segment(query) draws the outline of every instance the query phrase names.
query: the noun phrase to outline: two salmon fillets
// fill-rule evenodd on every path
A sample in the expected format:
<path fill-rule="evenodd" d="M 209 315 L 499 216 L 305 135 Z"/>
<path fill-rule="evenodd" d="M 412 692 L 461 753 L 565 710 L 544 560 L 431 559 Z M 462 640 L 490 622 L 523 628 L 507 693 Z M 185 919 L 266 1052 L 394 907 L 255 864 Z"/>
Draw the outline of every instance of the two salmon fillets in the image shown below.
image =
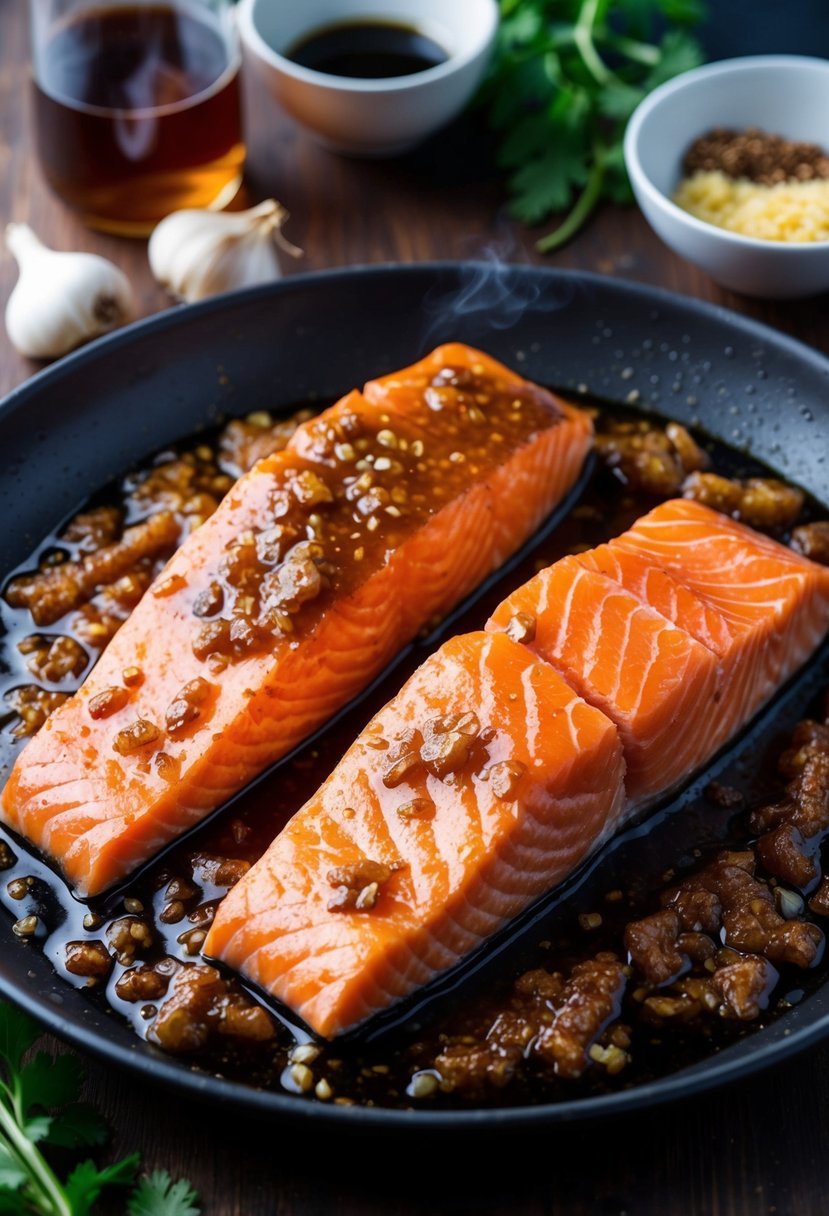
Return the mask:
<path fill-rule="evenodd" d="M 352 1028 L 449 968 L 575 868 L 631 813 L 673 788 L 707 761 L 811 654 L 829 625 L 829 572 L 697 503 L 680 500 L 660 505 L 620 539 L 547 568 L 500 605 L 483 632 L 454 638 L 430 658 L 367 727 L 322 787 L 222 903 L 204 948 L 293 1009 L 319 1034 L 330 1037 Z M 92 894 L 119 879 L 290 749 L 367 683 L 420 627 L 449 608 L 520 544 L 574 483 L 591 440 L 587 417 L 476 352 L 455 344 L 345 400 L 299 430 L 287 452 L 261 463 L 182 549 L 105 653 L 89 680 L 24 751 L 4 794 L 5 819 L 59 861 L 79 890 Z M 165 708 L 198 680 L 211 686 L 187 724 L 132 752 L 112 754 L 112 741 L 138 721 L 165 721 Z M 90 701 L 112 687 L 128 662 L 146 673 L 135 699 L 106 719 L 89 719 Z M 193 607 L 218 584 L 224 603 L 195 636 L 214 626 L 225 645 L 201 656 L 184 642 L 194 634 Z M 241 532 L 263 570 L 234 597 L 227 567 Z M 235 653 L 231 636 L 244 597 L 265 644 Z M 311 565 L 323 586 L 307 599 L 279 600 L 273 581 L 302 591 L 302 574 L 316 585 Z M 260 535 L 282 528 L 271 566 L 261 560 Z M 305 487 L 319 526 L 298 505 L 297 480 Z"/>
<path fill-rule="evenodd" d="M 294 1010 L 318 1033 L 329 1038 L 348 1030 L 445 971 L 571 872 L 631 814 L 679 785 L 713 756 L 806 660 L 829 628 L 829 571 L 693 501 L 664 502 L 612 543 L 548 567 L 500 604 L 483 632 L 454 638 L 424 663 L 394 699 L 373 719 L 313 799 L 306 804 L 221 905 L 204 947 Z"/>

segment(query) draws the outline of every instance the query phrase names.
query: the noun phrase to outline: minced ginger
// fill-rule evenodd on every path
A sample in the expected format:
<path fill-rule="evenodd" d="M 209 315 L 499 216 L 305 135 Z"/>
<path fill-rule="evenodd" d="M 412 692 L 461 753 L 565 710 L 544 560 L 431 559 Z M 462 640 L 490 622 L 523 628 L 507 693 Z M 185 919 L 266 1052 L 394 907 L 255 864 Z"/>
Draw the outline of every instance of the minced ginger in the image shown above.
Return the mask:
<path fill-rule="evenodd" d="M 745 178 L 733 178 L 719 170 L 697 172 L 682 181 L 673 197 L 678 205 L 701 220 L 736 233 L 765 240 L 792 242 L 816 242 L 829 240 L 829 179 L 789 180 L 772 185 L 764 185 Z"/>

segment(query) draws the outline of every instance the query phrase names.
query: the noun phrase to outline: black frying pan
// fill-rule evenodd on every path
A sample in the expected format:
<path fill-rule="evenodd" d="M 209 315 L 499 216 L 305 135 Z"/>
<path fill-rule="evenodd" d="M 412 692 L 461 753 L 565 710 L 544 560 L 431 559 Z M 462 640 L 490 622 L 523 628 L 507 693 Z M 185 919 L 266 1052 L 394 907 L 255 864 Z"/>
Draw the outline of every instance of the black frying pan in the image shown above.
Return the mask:
<path fill-rule="evenodd" d="M 405 267 L 373 267 L 306 276 L 160 315 L 95 343 L 31 379 L 0 406 L 0 445 L 5 463 L 0 493 L 0 573 L 22 562 L 37 541 L 89 494 L 144 456 L 224 416 L 339 395 L 352 386 L 414 360 L 439 341 L 456 339 L 479 345 L 538 381 L 615 400 L 632 400 L 684 421 L 700 423 L 710 433 L 753 454 L 829 505 L 829 360 L 792 340 L 721 309 L 598 276 L 467 264 L 435 264 Z M 219 1080 L 154 1050 L 57 978 L 45 956 L 19 945 L 5 916 L 0 919 L 0 991 L 59 1035 L 105 1059 L 203 1100 L 232 1102 L 253 1115 L 287 1116 L 357 1128 L 494 1129 L 614 1115 L 714 1086 L 780 1060 L 829 1034 L 829 985 L 823 985 L 776 1022 L 704 1061 L 635 1089 L 530 1108 L 429 1112 L 330 1107 Z"/>

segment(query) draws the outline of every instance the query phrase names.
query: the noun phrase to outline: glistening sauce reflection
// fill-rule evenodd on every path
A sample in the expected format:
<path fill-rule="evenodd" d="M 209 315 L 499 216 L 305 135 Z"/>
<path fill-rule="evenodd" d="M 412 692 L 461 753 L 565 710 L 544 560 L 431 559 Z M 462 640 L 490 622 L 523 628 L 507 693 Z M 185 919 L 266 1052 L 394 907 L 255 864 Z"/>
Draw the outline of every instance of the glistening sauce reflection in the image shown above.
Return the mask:
<path fill-rule="evenodd" d="M 660 892 L 725 845 L 741 847 L 748 831 L 740 804 L 705 800 L 702 780 L 641 828 L 629 829 L 580 875 L 489 944 L 480 957 L 349 1042 L 319 1049 L 288 1021 L 273 1021 L 232 979 L 198 964 L 204 929 L 226 888 L 262 853 L 281 824 L 312 794 L 363 725 L 445 635 L 479 627 L 507 591 L 565 553 L 591 547 L 624 529 L 654 502 L 598 468 L 574 508 L 554 530 L 535 538 L 515 563 L 432 637 L 411 648 L 377 687 L 223 811 L 98 908 L 79 906 L 52 872 L 12 840 L 5 855 L 0 895 L 21 929 L 21 950 L 40 945 L 66 980 L 129 1020 L 139 1036 L 157 1037 L 191 1063 L 245 1082 L 338 1102 L 451 1107 L 540 1103 L 637 1084 L 709 1055 L 766 1022 L 823 981 L 826 971 L 818 952 L 812 969 L 781 968 L 782 978 L 757 1020 L 710 1017 L 656 1027 L 639 1016 L 634 987 L 615 1003 L 620 1040 L 602 1045 L 581 1078 L 573 1082 L 540 1067 L 493 1072 L 482 1093 L 439 1089 L 435 1064 L 448 1048 L 486 1042 L 486 1029 L 514 1009 L 514 977 L 532 968 L 565 976 L 606 951 L 623 963 L 625 925 L 660 908 Z M 730 757 L 717 761 L 708 775 L 741 792 L 748 806 L 769 802 L 779 786 L 773 764 L 787 733 L 829 680 L 827 647 Z M 4 605 L 7 692 L 32 677 L 17 644 L 34 633 L 28 614 Z M 225 484 L 215 466 L 216 436 L 199 437 L 197 487 L 220 495 Z M 766 471 L 721 444 L 710 444 L 715 469 L 725 474 L 761 474 Z M 2 735 L 6 764 L 20 745 L 11 736 L 20 719 L 10 713 Z M 112 486 L 91 505 L 124 502 L 124 488 Z M 38 548 L 38 556 L 69 547 L 57 532 Z M 177 1019 L 164 1018 L 171 991 L 182 996 Z M 49 686 L 67 692 L 84 672 L 79 671 Z M 613 1048 L 629 1058 L 623 1070 L 612 1072 Z M 140 474 L 131 476 L 128 488 L 141 484 Z M 133 496 L 127 518 L 137 518 Z"/>

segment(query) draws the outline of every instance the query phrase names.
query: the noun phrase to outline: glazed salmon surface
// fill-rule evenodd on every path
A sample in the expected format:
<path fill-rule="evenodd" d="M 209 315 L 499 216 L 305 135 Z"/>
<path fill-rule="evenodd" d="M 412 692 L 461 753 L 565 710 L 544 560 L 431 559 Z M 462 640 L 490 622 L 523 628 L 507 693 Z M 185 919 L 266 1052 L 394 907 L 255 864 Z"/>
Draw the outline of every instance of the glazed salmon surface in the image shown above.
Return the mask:
<path fill-rule="evenodd" d="M 656 565 L 647 555 L 612 542 L 579 555 L 577 560 L 588 568 L 602 573 L 706 647 L 717 657 L 719 664 L 716 692 L 716 713 L 711 714 L 705 726 L 704 738 L 700 740 L 712 753 L 735 733 L 762 703 L 763 697 L 758 686 L 758 656 L 761 650 L 747 634 L 746 628 L 725 616 L 673 574 Z"/>
<path fill-rule="evenodd" d="M 678 499 L 662 503 L 611 544 L 614 549 L 637 553 L 674 576 L 725 619 L 740 648 L 744 687 L 734 715 L 744 723 L 806 661 L 829 629 L 829 571 L 760 533 L 692 500 Z"/>
<path fill-rule="evenodd" d="M 590 569 L 575 557 L 567 557 L 540 573 L 503 602 L 494 613 L 487 628 L 506 629 L 524 617 L 533 622 L 534 635 L 526 645 L 556 669 L 578 693 L 616 722 L 624 746 L 628 770 L 627 785 L 630 800 L 643 804 L 676 785 L 711 753 L 706 735 L 715 707 L 718 662 L 712 651 L 608 577 Z M 689 721 L 702 724 L 702 736 L 698 726 L 688 730 Z"/>
<path fill-rule="evenodd" d="M 829 572 L 774 541 L 694 501 L 682 499 L 660 504 L 620 537 L 589 552 L 561 560 L 514 593 L 494 613 L 488 628 L 507 628 L 518 612 L 532 620 L 531 648 L 555 666 L 587 700 L 603 709 L 618 725 L 626 748 L 629 798 L 640 807 L 673 788 L 709 760 L 807 659 L 829 628 Z"/>
<path fill-rule="evenodd" d="M 425 664 L 359 738 L 328 780 L 220 906 L 204 949 L 286 1004 L 320 1034 L 329 1037 L 354 1027 L 455 963 L 539 894 L 552 888 L 629 816 L 698 771 L 783 679 L 810 653 L 829 627 L 829 572 L 696 503 L 678 501 L 657 507 L 617 541 L 557 562 L 511 594 L 494 612 L 485 633 L 456 638 Z M 447 735 L 453 760 L 443 772 L 434 768 Z M 593 737 L 572 730 L 575 721 L 592 723 Z M 581 746 L 586 772 L 574 763 Z"/>
<path fill-rule="evenodd" d="M 106 650 L 79 692 L 56 711 L 21 754 L 3 793 L 3 819 L 60 865 L 79 894 L 95 895 L 125 876 L 293 748 L 369 683 L 417 631 L 446 613 L 521 544 L 574 484 L 591 443 L 592 427 L 587 416 L 471 348 L 452 343 L 408 370 L 406 384 L 387 391 L 376 381 L 298 428 L 287 449 L 263 460 L 230 491 L 214 515 L 187 539 Z"/>
<path fill-rule="evenodd" d="M 314 798 L 298 812 L 262 858 L 224 900 L 205 944 L 205 953 L 232 966 L 266 992 L 288 1004 L 315 1032 L 330 1038 L 358 1024 L 447 969 L 568 873 L 615 828 L 623 803 L 624 760 L 617 730 L 604 714 L 586 704 L 549 666 L 503 635 L 477 633 L 452 639 L 420 667 L 398 695 L 373 719 Z"/>

